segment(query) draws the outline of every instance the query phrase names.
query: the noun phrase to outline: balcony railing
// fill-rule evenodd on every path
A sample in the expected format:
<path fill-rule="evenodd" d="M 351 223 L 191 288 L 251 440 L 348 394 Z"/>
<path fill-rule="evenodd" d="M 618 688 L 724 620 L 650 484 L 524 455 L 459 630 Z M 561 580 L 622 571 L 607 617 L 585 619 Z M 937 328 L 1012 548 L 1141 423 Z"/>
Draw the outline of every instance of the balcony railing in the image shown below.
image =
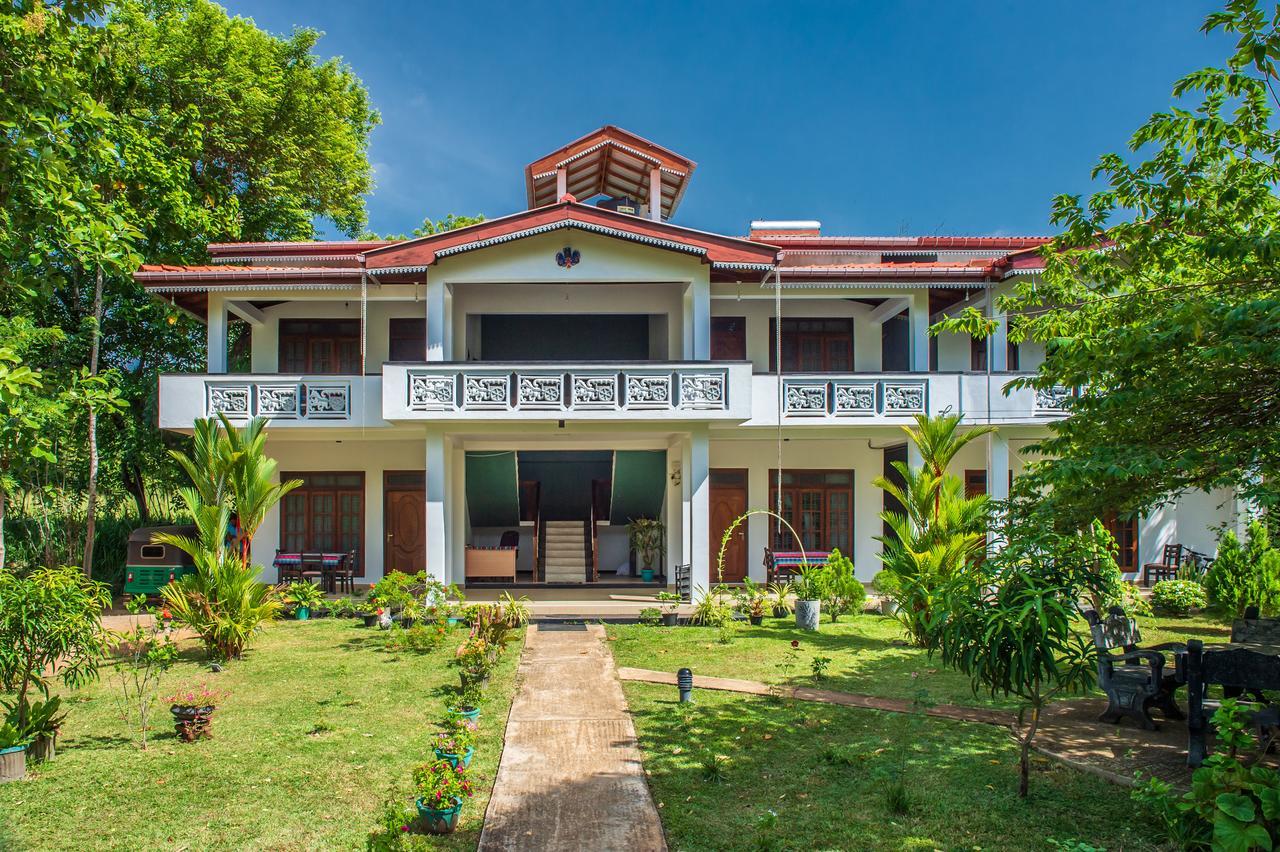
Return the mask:
<path fill-rule="evenodd" d="M 552 366 L 545 364 L 387 364 L 384 369 L 384 414 L 390 419 L 449 419 L 474 415 L 478 418 L 637 419 L 745 419 L 750 410 L 750 364 L 744 363 L 599 363 Z"/>
<path fill-rule="evenodd" d="M 344 426 L 351 425 L 385 425 L 378 411 L 367 411 L 368 402 L 380 403 L 380 377 L 261 375 L 174 375 L 162 375 L 160 382 L 160 423 L 164 428 L 189 428 L 195 419 L 223 414 L 233 421 L 242 421 L 261 416 L 277 424 Z"/>
<path fill-rule="evenodd" d="M 785 417 L 864 417 L 880 415 L 909 415 L 927 412 L 929 382 L 925 380 L 834 378 L 809 377 L 783 378 L 783 411 Z"/>

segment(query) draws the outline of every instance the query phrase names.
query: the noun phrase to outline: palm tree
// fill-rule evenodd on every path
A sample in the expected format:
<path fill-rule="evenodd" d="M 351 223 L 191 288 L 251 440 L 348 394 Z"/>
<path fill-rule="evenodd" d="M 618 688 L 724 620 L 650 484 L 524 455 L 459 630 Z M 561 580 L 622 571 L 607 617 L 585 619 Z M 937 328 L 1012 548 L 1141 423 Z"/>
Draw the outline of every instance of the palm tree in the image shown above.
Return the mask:
<path fill-rule="evenodd" d="M 288 493 L 303 484 L 300 479 L 275 484 L 277 463 L 265 453 L 267 420 L 253 417 L 241 430 L 234 427 L 223 413 L 218 418 L 196 420 L 193 438 L 193 453 L 190 458 L 178 450 L 170 453 L 190 476 L 202 506 L 229 505 L 228 528 L 234 523 L 233 542 L 242 565 L 249 565 L 252 540 L 270 510 Z"/>

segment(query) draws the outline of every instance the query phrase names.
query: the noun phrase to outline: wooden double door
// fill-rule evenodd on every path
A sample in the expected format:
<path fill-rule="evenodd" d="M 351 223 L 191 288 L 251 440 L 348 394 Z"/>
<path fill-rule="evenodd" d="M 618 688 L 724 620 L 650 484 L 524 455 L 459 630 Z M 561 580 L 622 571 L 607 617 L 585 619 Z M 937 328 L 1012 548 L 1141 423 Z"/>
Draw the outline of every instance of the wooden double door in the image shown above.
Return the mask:
<path fill-rule="evenodd" d="M 746 469 L 710 469 L 709 474 L 709 510 L 708 514 L 710 559 L 709 563 L 710 579 L 713 583 L 717 581 L 717 563 L 724 534 L 734 521 L 748 509 L 748 474 Z M 747 575 L 747 561 L 746 522 L 736 529 L 725 550 L 722 581 L 729 583 L 741 583 Z"/>
<path fill-rule="evenodd" d="M 413 574 L 426 569 L 425 473 L 421 471 L 389 472 L 384 474 L 384 572 L 397 571 Z"/>

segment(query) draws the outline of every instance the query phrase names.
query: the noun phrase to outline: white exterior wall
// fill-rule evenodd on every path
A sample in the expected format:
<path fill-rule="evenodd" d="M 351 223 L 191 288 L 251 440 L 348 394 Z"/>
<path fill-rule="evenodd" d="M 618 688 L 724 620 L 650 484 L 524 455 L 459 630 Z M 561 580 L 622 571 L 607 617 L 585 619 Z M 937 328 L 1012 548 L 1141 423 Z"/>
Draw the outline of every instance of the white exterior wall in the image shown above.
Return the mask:
<path fill-rule="evenodd" d="M 420 438 L 399 440 L 317 440 L 290 436 L 286 440 L 269 437 L 266 449 L 268 455 L 276 459 L 280 473 L 311 472 L 344 472 L 361 471 L 365 472 L 364 578 L 357 583 L 372 583 L 382 576 L 384 561 L 383 475 L 385 471 L 425 470 L 424 441 Z M 260 528 L 253 547 L 253 560 L 263 566 L 265 579 L 274 582 L 277 574 L 272 565 L 275 553 L 280 544 L 280 507 L 276 506 L 268 516 Z"/>

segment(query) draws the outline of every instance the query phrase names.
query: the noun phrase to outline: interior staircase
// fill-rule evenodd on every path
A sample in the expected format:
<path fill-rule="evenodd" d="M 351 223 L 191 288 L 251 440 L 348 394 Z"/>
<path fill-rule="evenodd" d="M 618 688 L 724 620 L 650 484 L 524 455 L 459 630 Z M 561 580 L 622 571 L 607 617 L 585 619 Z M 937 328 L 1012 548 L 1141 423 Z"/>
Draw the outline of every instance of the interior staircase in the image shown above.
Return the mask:
<path fill-rule="evenodd" d="M 587 561 L 584 523 L 580 521 L 549 521 L 545 521 L 545 531 L 543 543 L 544 577 L 546 583 L 585 583 L 587 574 Z"/>

